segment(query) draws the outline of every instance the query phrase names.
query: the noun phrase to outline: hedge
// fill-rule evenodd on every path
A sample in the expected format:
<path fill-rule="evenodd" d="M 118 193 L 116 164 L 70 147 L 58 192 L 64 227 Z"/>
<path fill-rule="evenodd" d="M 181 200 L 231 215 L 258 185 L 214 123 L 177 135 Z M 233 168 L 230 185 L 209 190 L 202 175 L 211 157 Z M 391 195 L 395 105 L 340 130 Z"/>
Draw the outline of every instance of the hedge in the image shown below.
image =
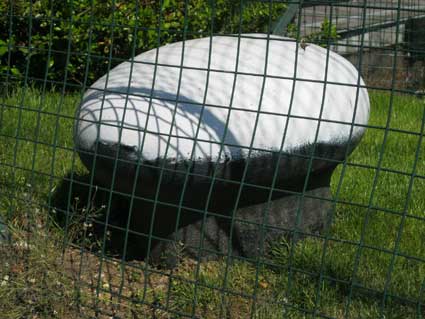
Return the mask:
<path fill-rule="evenodd" d="M 269 20 L 274 21 L 286 10 L 286 5 L 281 3 L 228 0 L 141 0 L 137 1 L 89 0 L 38 0 L 18 0 L 10 1 L 0 0 L 0 75 L 2 82 L 24 81 L 35 83 L 46 83 L 59 86 L 66 80 L 67 85 L 66 89 L 79 88 L 83 85 L 89 85 L 106 72 L 110 61 L 110 68 L 131 56 L 164 44 L 181 40 L 205 36 L 214 33 L 262 32 L 267 31 Z"/>

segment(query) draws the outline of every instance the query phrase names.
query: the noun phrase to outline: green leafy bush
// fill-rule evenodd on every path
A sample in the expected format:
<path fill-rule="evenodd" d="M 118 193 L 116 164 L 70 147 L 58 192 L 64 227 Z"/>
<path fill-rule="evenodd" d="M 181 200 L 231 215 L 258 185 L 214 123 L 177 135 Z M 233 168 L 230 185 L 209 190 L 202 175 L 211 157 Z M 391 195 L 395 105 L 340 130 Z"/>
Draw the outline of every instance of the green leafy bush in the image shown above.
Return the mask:
<path fill-rule="evenodd" d="M 333 43 L 339 39 L 340 37 L 338 33 L 336 25 L 332 23 L 329 19 L 325 18 L 320 26 L 320 30 L 311 33 L 303 37 L 301 37 L 301 41 L 309 42 L 314 43 L 323 47 L 327 47 L 328 45 Z M 299 36 L 299 32 L 296 24 L 289 24 L 287 29 L 287 33 L 289 37 L 298 38 Z"/>
<path fill-rule="evenodd" d="M 84 83 L 88 85 L 115 65 L 131 56 L 167 43 L 204 36 L 214 33 L 260 32 L 268 29 L 269 18 L 274 21 L 287 7 L 281 3 L 242 2 L 231 0 L 162 0 L 116 1 L 110 0 L 68 0 L 64 1 L 44 0 L 20 0 L 10 1 L 0 0 L 0 77 L 18 80 L 28 79 L 32 82 L 60 84 L 66 80 L 67 84 L 78 88 Z"/>

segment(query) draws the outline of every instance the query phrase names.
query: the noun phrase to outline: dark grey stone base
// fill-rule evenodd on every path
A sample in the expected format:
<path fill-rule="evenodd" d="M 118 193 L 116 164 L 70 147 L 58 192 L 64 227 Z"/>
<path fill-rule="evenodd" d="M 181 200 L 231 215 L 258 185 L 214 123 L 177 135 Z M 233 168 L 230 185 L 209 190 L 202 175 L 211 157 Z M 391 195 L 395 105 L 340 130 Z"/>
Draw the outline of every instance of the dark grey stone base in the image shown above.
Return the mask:
<path fill-rule="evenodd" d="M 200 220 L 181 228 L 175 233 L 168 236 L 169 241 L 159 241 L 152 249 L 149 258 L 150 262 L 168 267 L 174 267 L 182 257 L 190 257 L 195 259 L 206 260 L 215 259 L 225 255 L 238 256 L 255 259 L 269 254 L 269 249 L 272 244 L 283 237 L 293 240 L 303 237 L 309 233 L 316 233 L 322 231 L 328 224 L 332 209 L 331 195 L 329 187 L 321 187 L 306 192 L 307 197 L 295 196 L 289 196 L 271 201 L 267 211 L 267 204 L 259 204 L 239 209 L 235 212 L 233 224 L 229 218 L 221 219 L 216 216 L 207 216 L 204 220 Z M 293 230 L 297 230 L 295 236 Z"/>
<path fill-rule="evenodd" d="M 205 203 L 199 199 L 197 207 L 192 201 L 194 210 L 184 209 L 179 210 L 175 207 L 158 203 L 155 208 L 152 201 L 135 199 L 130 206 L 130 197 L 114 194 L 112 197 L 108 220 L 106 208 L 100 210 L 96 217 L 90 219 L 93 224 L 93 241 L 103 241 L 105 231 L 111 232 L 105 247 L 107 253 L 116 256 L 121 256 L 128 260 L 136 259 L 143 260 L 166 267 L 174 267 L 183 256 L 202 260 L 215 259 L 228 255 L 254 259 L 268 255 L 271 245 L 283 237 L 289 240 L 296 240 L 308 234 L 322 231 L 328 223 L 332 208 L 331 194 L 329 189 L 331 170 L 310 177 L 311 185 L 303 196 L 297 195 L 274 197 L 267 210 L 266 198 L 267 192 L 260 189 L 248 189 L 248 193 L 241 192 L 245 204 L 234 213 L 232 220 L 231 208 L 235 200 L 227 201 L 222 198 L 213 200 L 208 211 L 213 212 L 206 216 L 202 214 Z M 71 190 L 71 204 L 77 196 L 81 204 L 92 202 L 91 210 L 107 205 L 110 196 L 109 191 L 100 189 L 92 190 L 92 199 L 88 199 L 90 180 L 90 176 L 80 176 L 74 175 L 71 189 L 71 178 L 65 178 L 54 195 L 55 217 L 60 225 L 66 227 L 67 214 L 69 219 L 85 221 L 86 216 L 75 216 L 67 211 L 69 194 Z M 258 202 L 247 204 L 250 200 Z M 254 194 L 258 198 L 252 198 Z"/>

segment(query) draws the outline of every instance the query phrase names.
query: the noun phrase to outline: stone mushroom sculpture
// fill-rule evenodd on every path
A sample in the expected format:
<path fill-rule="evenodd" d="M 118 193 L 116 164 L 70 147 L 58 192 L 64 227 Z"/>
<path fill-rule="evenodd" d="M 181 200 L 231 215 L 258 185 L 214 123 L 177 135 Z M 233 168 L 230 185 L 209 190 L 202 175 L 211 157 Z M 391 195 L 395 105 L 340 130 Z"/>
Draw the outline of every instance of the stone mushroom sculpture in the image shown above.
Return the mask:
<path fill-rule="evenodd" d="M 180 240 L 190 256 L 210 256 L 211 252 L 255 257 L 264 252 L 264 242 L 275 239 L 280 229 L 314 230 L 322 228 L 331 205 L 329 187 L 332 172 L 353 150 L 364 134 L 369 115 L 369 97 L 359 73 L 352 64 L 338 54 L 315 45 L 310 45 L 303 51 L 293 39 L 257 34 L 245 34 L 238 36 L 215 36 L 170 44 L 138 55 L 130 62 L 121 63 L 94 83 L 85 93 L 76 115 L 75 144 L 82 161 L 94 174 L 97 183 L 119 192 L 137 196 L 138 202 L 131 216 L 130 229 L 140 233 L 139 239 L 130 239 L 131 248 L 155 257 L 174 246 L 175 240 Z"/>

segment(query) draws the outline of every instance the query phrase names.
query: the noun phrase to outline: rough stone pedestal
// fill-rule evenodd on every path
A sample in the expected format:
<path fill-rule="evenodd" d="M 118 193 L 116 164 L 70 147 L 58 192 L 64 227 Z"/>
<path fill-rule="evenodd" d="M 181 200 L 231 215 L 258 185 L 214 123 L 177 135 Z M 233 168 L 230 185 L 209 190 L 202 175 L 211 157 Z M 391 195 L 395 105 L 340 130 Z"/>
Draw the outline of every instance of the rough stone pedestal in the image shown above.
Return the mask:
<path fill-rule="evenodd" d="M 214 259 L 228 254 L 230 249 L 231 256 L 241 256 L 254 259 L 258 257 L 267 255 L 271 244 L 284 237 L 294 240 L 312 233 L 319 232 L 328 226 L 328 222 L 332 209 L 331 195 L 329 187 L 321 187 L 306 192 L 304 197 L 294 195 L 281 198 L 270 202 L 270 209 L 266 211 L 267 204 L 260 204 L 242 208 L 236 211 L 233 226 L 229 217 L 208 216 L 204 219 L 188 225 L 167 237 L 173 241 L 161 241 L 153 247 L 150 256 L 150 261 L 154 263 L 172 267 L 176 265 L 181 257 L 186 256 L 196 259 L 205 260 Z M 295 228 L 300 232 L 294 236 Z M 263 218 L 266 212 L 267 217 Z"/>

